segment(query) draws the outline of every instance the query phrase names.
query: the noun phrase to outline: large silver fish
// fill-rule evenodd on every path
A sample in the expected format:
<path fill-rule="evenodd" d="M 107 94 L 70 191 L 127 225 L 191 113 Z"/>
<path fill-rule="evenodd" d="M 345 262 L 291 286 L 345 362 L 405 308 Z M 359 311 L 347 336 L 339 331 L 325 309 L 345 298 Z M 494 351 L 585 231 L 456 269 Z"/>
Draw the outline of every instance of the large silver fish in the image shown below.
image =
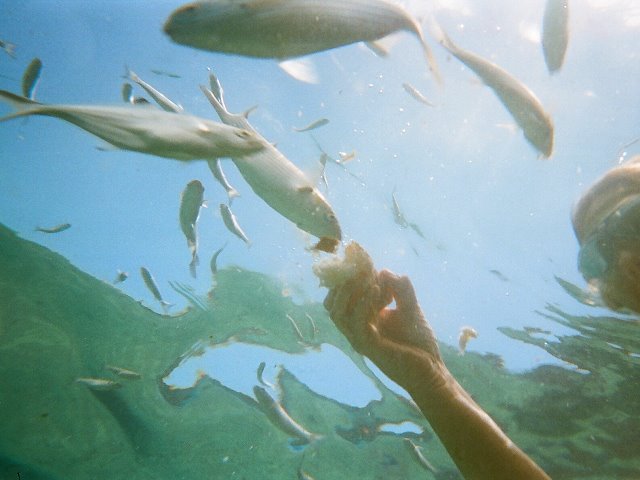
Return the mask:
<path fill-rule="evenodd" d="M 544 159 L 551 156 L 553 149 L 553 124 L 550 116 L 544 109 L 541 103 L 534 93 L 525 85 L 499 66 L 473 53 L 462 49 L 455 45 L 441 29 L 437 28 L 442 44 L 449 52 L 477 74 L 485 84 L 491 88 L 508 110 L 522 130 L 526 138 L 541 154 Z"/>
<path fill-rule="evenodd" d="M 180 227 L 186 238 L 189 249 L 192 257 L 190 265 L 190 271 L 193 277 L 195 277 L 195 269 L 199 262 L 198 257 L 197 223 L 202 205 L 204 200 L 204 188 L 201 182 L 197 180 L 193 180 L 187 184 L 181 195 L 179 215 Z"/>
<path fill-rule="evenodd" d="M 371 42 L 401 30 L 411 32 L 418 37 L 430 67 L 436 79 L 440 81 L 438 68 L 430 48 L 425 41 L 421 26 L 404 8 L 384 0 L 209 0 L 190 3 L 175 10 L 165 23 L 164 30 L 174 42 L 204 50 L 255 57 L 283 59 L 301 56 L 363 41 Z"/>
<path fill-rule="evenodd" d="M 258 196 L 279 213 L 293 222 L 301 229 L 321 239 L 314 248 L 330 252 L 335 251 L 341 239 L 341 231 L 337 218 L 328 202 L 299 169 L 268 141 L 252 128 L 245 115 L 231 114 L 225 107 L 222 88 L 214 74 L 210 75 L 212 91 L 203 86 L 201 88 L 224 123 L 250 131 L 262 141 L 263 149 L 251 154 L 231 157 L 244 178 Z"/>
<path fill-rule="evenodd" d="M 569 26 L 568 24 L 569 12 L 568 0 L 547 0 L 543 17 L 542 40 L 542 46 L 546 65 L 550 73 L 555 73 L 562 67 L 567 49 L 569 38 Z"/>
<path fill-rule="evenodd" d="M 0 89 L 0 98 L 14 107 L 17 111 L 0 119 L 0 122 L 23 116 L 36 115 L 56 117 L 71 123 L 93 134 L 114 146 L 122 149 L 185 161 L 190 160 L 237 156 L 238 157 L 264 148 L 263 141 L 250 131 L 190 115 L 180 115 L 142 106 L 45 105 Z"/>

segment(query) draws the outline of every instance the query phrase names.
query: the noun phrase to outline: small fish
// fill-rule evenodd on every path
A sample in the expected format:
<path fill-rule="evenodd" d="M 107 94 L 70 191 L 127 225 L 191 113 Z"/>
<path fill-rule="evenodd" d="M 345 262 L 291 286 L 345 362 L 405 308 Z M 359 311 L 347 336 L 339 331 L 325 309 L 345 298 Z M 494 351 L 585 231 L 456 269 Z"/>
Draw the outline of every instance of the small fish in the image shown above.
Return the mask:
<path fill-rule="evenodd" d="M 127 68 L 127 77 L 132 81 L 136 83 L 146 91 L 162 109 L 168 112 L 178 113 L 182 113 L 184 110 L 182 106 L 174 102 L 152 86 L 144 81 L 136 74 Z"/>
<path fill-rule="evenodd" d="M 263 373 L 266 366 L 266 364 L 263 360 L 259 365 L 256 373 L 258 381 L 263 385 L 269 388 L 275 388 L 272 384 L 268 382 L 263 379 Z"/>
<path fill-rule="evenodd" d="M 35 230 L 41 232 L 49 234 L 59 233 L 68 229 L 72 226 L 68 223 L 63 223 L 50 228 L 36 227 Z"/>
<path fill-rule="evenodd" d="M 15 51 L 16 45 L 12 43 L 6 41 L 0 40 L 0 49 L 4 50 L 7 55 L 14 59 L 16 58 L 15 53 Z"/>
<path fill-rule="evenodd" d="M 305 343 L 305 341 L 301 331 L 298 326 L 296 321 L 288 314 L 285 314 L 286 317 L 290 322 L 294 330 L 294 331 L 300 342 Z"/>
<path fill-rule="evenodd" d="M 220 204 L 220 212 L 224 223 L 228 230 L 249 245 L 252 243 L 250 241 L 240 226 L 235 215 L 231 211 L 227 204 Z"/>
<path fill-rule="evenodd" d="M 154 278 L 150 272 L 144 267 L 140 267 L 140 272 L 145 284 L 154 297 L 162 306 L 165 311 L 171 304 L 163 300 Z"/>
<path fill-rule="evenodd" d="M 402 212 L 395 196 L 395 190 L 392 194 L 392 205 L 394 220 L 395 223 L 399 225 L 403 229 L 408 227 L 408 223 L 403 213 Z"/>
<path fill-rule="evenodd" d="M 210 170 L 216 179 L 225 190 L 227 194 L 229 200 L 229 204 L 231 204 L 234 198 L 240 196 L 240 194 L 235 188 L 231 186 L 226 177 L 222 169 L 220 162 L 220 160 L 216 158 L 217 159 L 208 160 L 207 162 Z"/>
<path fill-rule="evenodd" d="M 192 275 L 195 279 L 195 269 L 199 262 L 198 251 L 197 224 L 203 200 L 204 188 L 201 182 L 197 180 L 193 180 L 186 185 L 181 195 L 179 215 L 179 220 L 181 229 L 187 240 L 188 247 L 192 258 L 189 266 Z"/>
<path fill-rule="evenodd" d="M 322 118 L 315 121 L 304 127 L 298 128 L 293 128 L 294 131 L 299 132 L 304 132 L 316 129 L 328 124 L 329 120 L 325 118 Z"/>
<path fill-rule="evenodd" d="M 211 90 L 201 86 L 203 92 L 225 124 L 248 130 L 262 140 L 263 149 L 250 155 L 231 157 L 237 168 L 256 194 L 262 198 L 269 206 L 303 230 L 321 239 L 314 248 L 332 252 L 336 250 L 341 238 L 341 230 L 337 219 L 331 207 L 319 190 L 315 188 L 302 171 L 298 168 L 268 141 L 252 128 L 245 115 L 231 114 L 225 107 L 222 87 L 215 76 L 211 72 L 210 76 Z"/>
<path fill-rule="evenodd" d="M 422 447 L 418 446 L 414 442 L 407 438 L 403 438 L 404 442 L 407 447 L 416 460 L 427 470 L 435 474 L 439 471 L 426 459 L 426 458 L 422 452 Z"/>
<path fill-rule="evenodd" d="M 385 0 L 250 0 L 244 1 L 210 0 L 189 3 L 175 10 L 164 24 L 164 32 L 176 43 L 209 51 L 263 58 L 285 59 L 302 56 L 359 42 L 371 42 L 401 30 L 416 34 L 433 75 L 440 83 L 440 74 L 434 57 L 424 38 L 421 26 L 404 8 Z"/>
<path fill-rule="evenodd" d="M 459 354 L 464 355 L 468 341 L 473 338 L 477 338 L 478 334 L 476 330 L 471 327 L 466 326 L 461 328 L 458 340 L 459 348 Z"/>
<path fill-rule="evenodd" d="M 122 86 L 121 91 L 122 100 L 126 103 L 130 104 L 134 104 L 134 98 L 132 92 L 133 88 L 131 84 L 127 82 L 124 82 Z"/>
<path fill-rule="evenodd" d="M 40 115 L 56 117 L 76 125 L 118 148 L 184 161 L 235 156 L 240 157 L 248 153 L 264 149 L 264 144 L 252 132 L 202 118 L 184 114 L 177 115 L 157 109 L 128 106 L 56 105 L 48 105 L 39 103 L 0 89 L 0 98 L 18 110 L 14 113 L 0 118 L 0 122 L 19 117 L 33 115 Z"/>
<path fill-rule="evenodd" d="M 225 243 L 222 247 L 215 251 L 211 259 L 210 263 L 210 267 L 211 271 L 214 276 L 216 275 L 218 270 L 217 263 L 217 259 L 220 254 L 224 249 L 226 247 L 227 243 Z"/>
<path fill-rule="evenodd" d="M 419 91 L 412 85 L 408 83 L 403 83 L 402 86 L 407 93 L 413 98 L 419 102 L 424 104 L 428 106 L 434 107 L 435 105 L 431 102 Z"/>
<path fill-rule="evenodd" d="M 87 386 L 90 390 L 99 391 L 112 391 L 121 388 L 121 384 L 112 380 L 105 379 L 92 377 L 80 377 L 76 378 L 75 382 Z"/>
<path fill-rule="evenodd" d="M 140 379 L 142 375 L 134 371 L 115 366 L 111 365 L 106 365 L 105 368 L 120 377 L 131 380 Z"/>
<path fill-rule="evenodd" d="M 549 73 L 553 74 L 560 70 L 564 62 L 569 39 L 569 27 L 568 23 L 569 13 L 569 9 L 568 0 L 547 0 L 543 17 L 542 38 L 542 46 L 546 65 Z"/>
<path fill-rule="evenodd" d="M 289 435 L 295 438 L 294 445 L 302 445 L 310 443 L 320 436 L 308 431 L 294 420 L 283 407 L 281 403 L 276 400 L 263 388 L 256 385 L 253 389 L 254 394 L 262 411 L 266 414 L 273 424 Z"/>
<path fill-rule="evenodd" d="M 162 76 L 166 76 L 172 78 L 181 78 L 181 76 L 177 74 L 169 72 L 163 70 L 151 69 L 151 72 L 157 75 Z"/>
<path fill-rule="evenodd" d="M 22 79 L 22 92 L 23 96 L 31 100 L 34 100 L 37 86 L 40 76 L 42 68 L 42 61 L 38 58 L 34 58 L 25 70 Z"/>
<path fill-rule="evenodd" d="M 483 82 L 492 89 L 523 131 L 525 137 L 540 153 L 543 158 L 547 158 L 551 156 L 553 149 L 554 128 L 551 117 L 544 109 L 540 101 L 528 87 L 497 65 L 473 53 L 462 49 L 455 45 L 443 31 L 438 26 L 434 25 L 434 29 L 437 33 L 444 48 L 478 75 Z"/>
<path fill-rule="evenodd" d="M 124 282 L 128 277 L 129 275 L 128 273 L 120 270 L 118 270 L 117 273 L 117 275 L 113 282 L 114 285 L 120 283 Z"/>

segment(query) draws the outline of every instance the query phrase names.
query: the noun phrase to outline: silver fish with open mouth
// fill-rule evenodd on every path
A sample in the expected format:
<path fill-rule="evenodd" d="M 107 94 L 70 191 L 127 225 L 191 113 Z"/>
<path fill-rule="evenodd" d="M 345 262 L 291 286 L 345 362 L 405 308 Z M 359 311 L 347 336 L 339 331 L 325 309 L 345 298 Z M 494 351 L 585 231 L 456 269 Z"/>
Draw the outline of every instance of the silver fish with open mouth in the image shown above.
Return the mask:
<path fill-rule="evenodd" d="M 201 85 L 201 89 L 225 124 L 250 131 L 261 140 L 263 148 L 255 153 L 241 156 L 232 156 L 232 160 L 253 191 L 277 212 L 293 222 L 301 229 L 321 239 L 313 248 L 329 252 L 335 252 L 341 239 L 341 229 L 332 208 L 324 197 L 298 168 L 250 125 L 245 115 L 233 114 L 228 111 L 224 103 L 222 88 L 215 75 L 210 74 L 212 91 Z"/>

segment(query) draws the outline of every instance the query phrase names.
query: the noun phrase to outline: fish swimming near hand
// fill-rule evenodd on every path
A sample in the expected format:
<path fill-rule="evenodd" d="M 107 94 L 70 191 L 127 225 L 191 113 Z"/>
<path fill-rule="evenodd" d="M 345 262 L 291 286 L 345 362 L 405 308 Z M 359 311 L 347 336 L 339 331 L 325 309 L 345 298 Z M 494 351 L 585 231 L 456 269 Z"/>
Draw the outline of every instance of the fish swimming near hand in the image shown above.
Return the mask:
<path fill-rule="evenodd" d="M 546 65 L 549 73 L 553 74 L 560 70 L 564 62 L 569 39 L 569 9 L 568 0 L 547 0 L 543 17 L 542 36 L 542 46 Z"/>
<path fill-rule="evenodd" d="M 243 1 L 209 0 L 189 3 L 175 10 L 164 24 L 164 31 L 175 43 L 209 51 L 263 58 L 285 59 L 302 56 L 359 42 L 371 42 L 401 30 L 415 34 L 422 47 L 429 66 L 435 78 L 440 82 L 440 74 L 431 50 L 425 40 L 421 26 L 404 8 L 385 0 L 249 0 Z"/>
<path fill-rule="evenodd" d="M 22 92 L 23 96 L 31 100 L 34 100 L 37 86 L 40 76 L 42 68 L 42 61 L 38 58 L 34 58 L 25 70 L 22 79 Z"/>
<path fill-rule="evenodd" d="M 264 148 L 264 144 L 253 132 L 190 115 L 172 113 L 139 105 L 127 106 L 57 105 L 42 104 L 0 89 L 0 99 L 12 105 L 17 111 L 1 118 L 0 122 L 19 117 L 37 115 L 56 117 L 71 123 L 119 148 L 184 161 L 222 157 L 241 156 Z"/>
<path fill-rule="evenodd" d="M 182 113 L 184 110 L 182 106 L 172 101 L 168 97 L 146 82 L 141 79 L 138 75 L 127 68 L 127 77 L 145 90 L 164 111 L 176 113 Z"/>
<path fill-rule="evenodd" d="M 223 170 L 219 159 L 213 159 L 207 161 L 210 170 L 215 178 L 225 190 L 227 194 L 230 206 L 234 198 L 240 196 L 240 194 L 234 187 L 230 185 Z"/>
<path fill-rule="evenodd" d="M 247 236 L 241 228 L 237 219 L 230 209 L 228 205 L 224 204 L 220 204 L 220 212 L 224 223 L 228 230 L 242 240 L 248 245 L 252 244 L 251 243 Z"/>
<path fill-rule="evenodd" d="M 62 223 L 64 224 L 55 225 L 57 226 L 47 228 L 41 227 L 36 227 L 35 230 L 41 232 L 49 234 L 59 233 L 68 229 L 71 228 L 71 224 L 67 223 Z"/>
<path fill-rule="evenodd" d="M 161 304 L 162 308 L 166 311 L 171 304 L 163 300 L 158 287 L 154 278 L 150 272 L 145 267 L 141 267 L 140 270 L 141 275 L 145 284 L 156 300 Z"/>
<path fill-rule="evenodd" d="M 438 471 L 426 458 L 422 452 L 422 448 L 416 444 L 408 438 L 403 438 L 404 442 L 407 447 L 411 453 L 421 466 L 434 474 L 438 473 Z"/>
<path fill-rule="evenodd" d="M 179 215 L 179 220 L 181 229 L 187 240 L 188 247 L 190 251 L 192 259 L 189 265 L 191 274 L 195 279 L 195 269 L 199 262 L 198 255 L 197 223 L 202 205 L 204 200 L 204 188 L 201 182 L 197 180 L 193 180 L 187 184 L 181 195 Z"/>
<path fill-rule="evenodd" d="M 276 400 L 262 387 L 256 385 L 252 389 L 261 409 L 273 424 L 295 439 L 291 444 L 298 445 L 304 445 L 310 443 L 319 437 L 319 436 L 307 430 L 293 419 L 284 408 L 281 403 Z"/>
<path fill-rule="evenodd" d="M 399 225 L 403 229 L 408 227 L 409 224 L 400 208 L 400 207 L 395 196 L 395 190 L 392 194 L 392 206 L 394 219 L 395 223 Z"/>
<path fill-rule="evenodd" d="M 202 90 L 224 123 L 249 131 L 261 139 L 263 149 L 252 154 L 231 157 L 236 166 L 253 191 L 275 210 L 303 230 L 321 239 L 314 248 L 329 252 L 335 251 L 341 239 L 341 229 L 332 208 L 324 197 L 302 172 L 274 146 L 257 132 L 250 124 L 245 115 L 231 114 L 225 107 L 222 88 L 215 75 L 209 74 L 212 91 L 201 85 Z"/>
<path fill-rule="evenodd" d="M 525 137 L 540 153 L 543 158 L 547 158 L 551 156 L 553 149 L 554 130 L 552 120 L 535 94 L 525 85 L 499 66 L 477 55 L 456 46 L 440 27 L 434 24 L 434 30 L 444 48 L 478 75 L 483 82 L 492 89 L 523 131 Z"/>

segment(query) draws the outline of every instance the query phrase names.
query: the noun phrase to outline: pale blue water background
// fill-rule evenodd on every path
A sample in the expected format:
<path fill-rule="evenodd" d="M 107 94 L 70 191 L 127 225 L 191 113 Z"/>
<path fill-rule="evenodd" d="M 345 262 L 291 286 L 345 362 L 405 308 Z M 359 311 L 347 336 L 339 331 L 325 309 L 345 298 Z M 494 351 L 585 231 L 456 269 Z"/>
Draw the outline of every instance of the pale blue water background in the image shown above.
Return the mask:
<path fill-rule="evenodd" d="M 291 131 L 323 116 L 331 123 L 313 133 L 328 154 L 356 151 L 357 155 L 347 168 L 365 181 L 363 185 L 333 165 L 327 166 L 328 198 L 338 215 L 346 240 L 355 239 L 371 253 L 377 265 L 411 276 L 426 314 L 440 340 L 456 345 L 460 326 L 471 325 L 480 333 L 468 350 L 501 354 L 509 368 L 523 370 L 556 360 L 539 349 L 511 340 L 495 329 L 500 326 L 533 326 L 564 334 L 562 328 L 536 313 L 552 303 L 573 314 L 598 314 L 599 310 L 582 306 L 560 288 L 553 276 L 584 285 L 576 266 L 577 246 L 570 224 L 570 208 L 587 186 L 618 162 L 624 146 L 640 135 L 640 3 L 627 0 L 571 2 L 571 36 L 564 68 L 552 78 L 547 72 L 536 34 L 540 29 L 544 1 L 458 2 L 434 3 L 437 18 L 456 43 L 498 63 L 536 92 L 555 122 L 555 147 L 552 159 L 540 161 L 496 96 L 427 34 L 443 72 L 444 87 L 440 90 L 430 77 L 415 37 L 400 33 L 388 59 L 378 58 L 360 44 L 310 56 L 320 79 L 316 85 L 301 83 L 284 74 L 275 61 L 249 59 L 198 51 L 174 44 L 160 30 L 165 19 L 182 1 L 133 2 L 31 1 L 0 4 L 0 39 L 17 44 L 15 60 L 0 51 L 0 88 L 19 93 L 22 72 L 34 56 L 44 64 L 36 99 L 49 103 L 118 104 L 126 65 L 193 114 L 218 119 L 197 85 L 207 83 L 207 66 L 212 68 L 224 86 L 228 108 L 236 112 L 258 105 L 249 120 L 300 167 L 310 169 L 320 153 L 309 135 Z M 49 247 L 94 276 L 111 283 L 118 269 L 127 270 L 131 277 L 118 288 L 156 308 L 138 273 L 141 265 L 152 271 L 165 298 L 181 307 L 185 302 L 166 282 L 179 280 L 204 294 L 212 285 L 207 264 L 212 252 L 228 241 L 218 265 L 234 264 L 282 278 L 298 301 L 323 299 L 324 294 L 310 270 L 315 258 L 304 249 L 310 241 L 254 194 L 227 159 L 223 163 L 228 177 L 241 194 L 232 208 L 253 243 L 250 249 L 224 229 L 216 206 L 227 198 L 203 162 L 185 163 L 129 152 L 99 151 L 102 141 L 58 119 L 33 117 L 0 124 L 0 221 L 27 238 Z M 197 281 L 188 276 L 189 251 L 178 223 L 179 194 L 191 179 L 201 179 L 210 208 L 202 210 L 199 226 L 201 264 Z M 390 206 L 393 188 L 408 220 L 419 225 L 427 240 L 394 224 Z M 427 108 L 408 96 L 400 84 L 409 81 L 437 105 Z M 72 229 L 50 236 L 33 231 L 35 225 L 50 226 L 71 222 Z M 308 375 L 339 361 L 336 353 L 304 366 Z M 419 16 L 426 14 L 425 2 L 405 2 Z M 351 382 L 345 370 L 344 377 L 328 383 L 328 391 Z M 237 356 L 253 370 L 259 361 L 245 354 Z M 178 74 L 181 79 L 152 74 L 153 69 Z"/>

